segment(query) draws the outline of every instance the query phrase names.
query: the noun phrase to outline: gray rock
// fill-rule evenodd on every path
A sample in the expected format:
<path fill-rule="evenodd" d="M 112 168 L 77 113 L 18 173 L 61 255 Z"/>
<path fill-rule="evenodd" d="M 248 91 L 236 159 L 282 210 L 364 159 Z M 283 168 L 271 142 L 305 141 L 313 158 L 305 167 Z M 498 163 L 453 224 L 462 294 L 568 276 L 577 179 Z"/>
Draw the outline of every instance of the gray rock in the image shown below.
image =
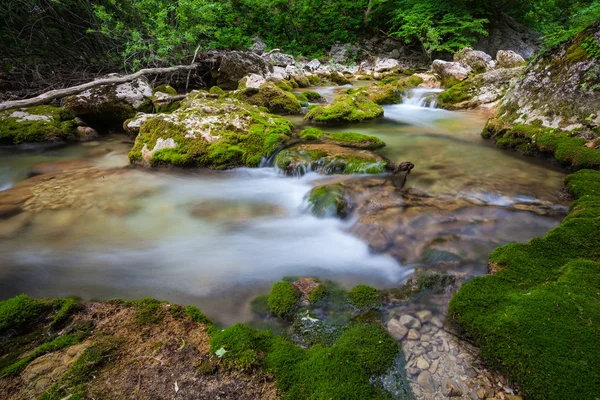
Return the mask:
<path fill-rule="evenodd" d="M 266 54 L 262 56 L 267 62 L 274 66 L 282 67 L 286 67 L 290 65 L 295 65 L 295 58 L 291 55 L 282 53 L 274 52 L 275 53 Z"/>
<path fill-rule="evenodd" d="M 377 59 L 377 60 L 373 68 L 374 72 L 380 73 L 393 71 L 399 69 L 400 65 L 399 61 L 395 59 L 388 58 L 386 59 Z"/>
<path fill-rule="evenodd" d="M 252 39 L 252 43 L 249 49 L 249 50 L 254 52 L 258 54 L 260 54 L 264 53 L 267 47 L 266 43 L 260 38 L 256 36 Z"/>
<path fill-rule="evenodd" d="M 462 391 L 459 386 L 455 382 L 450 379 L 446 379 L 443 384 L 442 387 L 442 392 L 445 396 L 450 397 L 458 397 L 462 396 Z"/>
<path fill-rule="evenodd" d="M 410 329 L 408 333 L 407 338 L 409 340 L 417 340 L 420 338 L 420 334 L 414 329 Z"/>
<path fill-rule="evenodd" d="M 470 67 L 475 71 L 482 72 L 486 71 L 488 68 L 492 67 L 492 63 L 493 59 L 490 55 L 482 51 L 472 49 L 467 47 L 458 52 L 454 56 L 454 61 Z"/>
<path fill-rule="evenodd" d="M 359 55 L 361 51 L 359 47 L 348 43 L 335 43 L 331 48 L 329 54 L 330 58 L 337 63 L 346 63 L 354 59 Z"/>
<path fill-rule="evenodd" d="M 439 358 L 440 357 L 439 353 L 435 352 L 434 353 L 433 351 L 428 353 L 428 357 L 432 360 L 435 360 Z"/>
<path fill-rule="evenodd" d="M 429 372 L 433 374 L 436 373 L 437 370 L 440 363 L 440 360 L 438 359 L 434 360 L 433 360 L 430 366 L 429 371 Z"/>
<path fill-rule="evenodd" d="M 430 323 L 438 328 L 442 328 L 443 324 L 439 319 L 439 318 L 434 316 L 434 317 L 431 318 Z"/>
<path fill-rule="evenodd" d="M 416 314 L 417 318 L 421 321 L 420 322 L 424 324 L 424 323 L 428 322 L 432 319 L 433 315 L 432 315 L 431 311 L 427 310 L 417 311 Z"/>
<path fill-rule="evenodd" d="M 473 47 L 478 50 L 481 50 L 489 54 L 495 54 L 502 49 L 510 49 L 516 52 L 525 58 L 528 58 L 535 53 L 541 41 L 541 35 L 516 21 L 505 14 L 501 14 L 496 18 L 491 19 L 487 28 L 489 35 L 480 37 L 478 41 Z"/>
<path fill-rule="evenodd" d="M 221 54 L 221 62 L 218 71 L 217 85 L 222 88 L 228 90 L 237 89 L 238 83 L 243 77 L 252 74 L 256 74 L 262 76 L 266 76 L 271 72 L 271 68 L 267 62 L 260 56 L 253 52 L 232 51 Z"/>
<path fill-rule="evenodd" d="M 418 358 L 416 364 L 417 368 L 418 368 L 422 370 L 429 369 L 430 365 L 429 362 L 422 357 Z"/>
<path fill-rule="evenodd" d="M 318 70 L 321 66 L 320 60 L 314 59 L 305 65 L 305 69 L 309 70 L 310 71 L 314 71 Z"/>
<path fill-rule="evenodd" d="M 399 320 L 400 324 L 401 324 L 409 328 L 414 328 L 418 329 L 422 326 L 419 320 L 411 316 L 411 315 L 406 314 L 401 316 Z"/>
<path fill-rule="evenodd" d="M 511 50 L 499 50 L 496 57 L 497 63 L 497 68 L 514 68 L 524 66 L 526 62 L 525 62 L 524 58 L 515 52 Z"/>
<path fill-rule="evenodd" d="M 449 62 L 441 60 L 434 60 L 432 66 L 433 72 L 440 76 L 441 80 L 446 80 L 451 78 L 460 81 L 467 79 L 468 76 L 472 69 L 471 67 L 465 66 L 460 63 L 456 62 Z"/>
<path fill-rule="evenodd" d="M 391 319 L 388 323 L 388 330 L 391 335 L 397 340 L 401 340 L 406 336 L 408 332 L 408 328 L 407 328 L 403 325 L 396 319 Z"/>

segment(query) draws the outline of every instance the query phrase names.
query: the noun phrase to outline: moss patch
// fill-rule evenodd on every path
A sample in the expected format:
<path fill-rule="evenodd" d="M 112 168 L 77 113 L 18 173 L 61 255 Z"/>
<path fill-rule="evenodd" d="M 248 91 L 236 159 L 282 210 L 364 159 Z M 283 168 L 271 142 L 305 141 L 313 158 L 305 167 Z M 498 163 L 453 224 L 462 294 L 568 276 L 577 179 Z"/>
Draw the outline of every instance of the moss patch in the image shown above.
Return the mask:
<path fill-rule="evenodd" d="M 531 399 L 568 398 L 594 398 L 600 391 L 600 358 L 596 356 L 600 351 L 600 308 L 598 304 L 600 281 L 600 171 L 583 170 L 566 177 L 567 189 L 578 198 L 566 220 L 543 238 L 533 239 L 527 244 L 512 244 L 496 249 L 490 257 L 490 262 L 504 267 L 494 275 L 476 278 L 461 287 L 450 303 L 450 313 L 466 334 L 477 341 L 487 362 L 504 372 L 509 378 L 520 382 L 527 397 Z"/>
<path fill-rule="evenodd" d="M 348 294 L 349 299 L 351 304 L 360 310 L 365 311 L 373 309 L 378 309 L 382 304 L 381 296 L 378 290 L 374 288 L 367 285 L 358 285 L 353 288 Z"/>
<path fill-rule="evenodd" d="M 270 82 L 263 83 L 259 89 L 249 88 L 237 92 L 234 96 L 239 99 L 253 105 L 266 107 L 270 112 L 284 114 L 297 114 L 301 112 L 301 105 L 298 99 L 293 94 L 286 90 L 284 90 Z M 292 90 L 291 86 L 289 90 Z"/>
<path fill-rule="evenodd" d="M 443 92 L 438 95 L 438 99 L 442 106 L 447 106 L 456 104 L 465 101 L 470 100 L 473 96 L 472 91 L 474 87 L 472 81 L 468 79 L 450 87 Z"/>
<path fill-rule="evenodd" d="M 311 210 L 312 214 L 320 218 L 329 217 L 333 217 L 346 218 L 349 212 L 349 206 L 346 200 L 342 185 L 328 185 L 314 188 L 308 193 L 308 201 L 311 206 Z"/>
<path fill-rule="evenodd" d="M 290 315 L 295 309 L 298 298 L 298 294 L 290 282 L 281 281 L 274 284 L 268 298 L 268 304 L 270 313 L 278 317 L 284 317 Z"/>
<path fill-rule="evenodd" d="M 73 117 L 60 108 L 51 106 L 36 106 L 23 109 L 3 112 L 0 112 L 0 144 L 9 145 L 25 143 L 42 142 L 58 142 L 71 140 L 75 140 L 75 131 L 76 127 L 73 121 Z"/>
<path fill-rule="evenodd" d="M 324 106 L 319 106 L 311 109 L 304 118 L 307 120 L 318 122 L 354 122 L 377 118 L 383 115 L 383 109 L 369 98 L 367 94 L 362 92 L 351 94 L 346 94 L 338 96 L 330 105 Z"/>
<path fill-rule="evenodd" d="M 307 141 L 311 141 L 318 140 L 323 136 L 323 133 L 320 129 L 316 128 L 309 128 L 300 132 L 300 138 Z"/>
<path fill-rule="evenodd" d="M 350 132 L 338 132 L 327 134 L 327 138 L 333 142 L 342 146 L 346 146 L 350 147 L 373 150 L 385 147 L 385 143 L 380 139 L 374 136 L 370 136 L 358 133 Z"/>
<path fill-rule="evenodd" d="M 40 319 L 43 315 L 50 307 L 46 302 L 36 299 L 32 299 L 24 294 L 0 302 L 0 335 L 4 335 L 12 331 L 19 333 L 25 329 L 30 325 Z"/>

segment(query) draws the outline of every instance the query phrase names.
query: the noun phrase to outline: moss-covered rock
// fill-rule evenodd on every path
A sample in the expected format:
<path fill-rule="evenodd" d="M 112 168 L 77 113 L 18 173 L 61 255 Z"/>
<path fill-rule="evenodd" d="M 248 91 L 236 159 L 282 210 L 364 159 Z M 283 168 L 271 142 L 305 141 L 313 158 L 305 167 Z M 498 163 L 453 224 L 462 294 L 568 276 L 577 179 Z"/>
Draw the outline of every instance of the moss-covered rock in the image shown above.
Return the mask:
<path fill-rule="evenodd" d="M 305 119 L 310 121 L 319 122 L 355 122 L 377 118 L 383 115 L 383 110 L 379 105 L 372 101 L 366 93 L 362 92 L 351 94 L 344 94 L 339 96 L 329 105 L 316 107 L 312 109 L 306 114 Z"/>
<path fill-rule="evenodd" d="M 0 112 L 0 144 L 8 145 L 25 143 L 42 142 L 61 142 L 75 139 L 76 126 L 71 115 L 60 108 L 52 106 L 36 106 L 12 111 Z"/>
<path fill-rule="evenodd" d="M 270 112 L 284 114 L 296 114 L 301 112 L 301 105 L 298 99 L 293 94 L 288 91 L 283 90 L 271 82 L 266 82 L 257 89 L 251 88 L 244 89 L 235 93 L 234 97 L 253 105 L 266 107 Z"/>
<path fill-rule="evenodd" d="M 492 138 L 499 147 L 515 149 L 522 153 L 527 155 L 544 154 L 551 155 L 563 165 L 578 169 L 589 168 L 600 169 L 600 150 L 594 146 L 588 147 L 589 139 L 579 136 L 577 132 L 542 127 L 538 124 L 537 126 L 520 124 L 512 125 L 501 119 L 490 119 L 481 135 L 486 138 Z"/>
<path fill-rule="evenodd" d="M 281 170 L 290 175 L 302 175 L 307 172 L 313 171 L 325 174 L 377 174 L 385 172 L 387 164 L 385 160 L 380 156 L 368 150 L 362 150 L 345 147 L 334 144 L 323 143 L 315 144 L 300 144 L 291 148 L 282 150 L 276 157 L 275 163 Z"/>
<path fill-rule="evenodd" d="M 313 141 L 321 139 L 321 137 L 325 134 L 320 129 L 316 128 L 308 128 L 301 131 L 299 135 L 302 140 L 309 141 Z"/>
<path fill-rule="evenodd" d="M 349 291 L 348 296 L 351 304 L 360 310 L 363 311 L 380 308 L 382 304 L 381 295 L 378 290 L 370 286 L 366 285 L 358 285 Z"/>
<path fill-rule="evenodd" d="M 295 310 L 298 299 L 298 294 L 290 282 L 283 281 L 281 282 L 276 282 L 272 288 L 267 301 L 269 307 L 269 311 L 274 315 L 278 317 L 283 317 L 288 316 Z"/>
<path fill-rule="evenodd" d="M 182 103 L 180 109 L 170 114 L 162 114 L 151 116 L 146 116 L 140 124 L 139 134 L 129 156 L 131 162 L 149 166 L 169 165 L 174 166 L 201 166 L 218 169 L 230 168 L 242 166 L 257 167 L 263 156 L 268 157 L 280 146 L 288 140 L 291 133 L 292 124 L 284 119 L 267 113 L 254 106 L 229 98 L 212 98 L 201 92 L 192 92 Z"/>
<path fill-rule="evenodd" d="M 325 100 L 321 94 L 317 92 L 311 91 L 307 91 L 303 93 L 310 102 L 321 102 L 325 101 Z"/>
<path fill-rule="evenodd" d="M 341 73 L 336 71 L 329 73 L 329 80 L 334 83 L 338 85 L 351 85 L 351 82 Z"/>
<path fill-rule="evenodd" d="M 323 143 L 328 143 L 335 144 L 340 146 L 358 149 L 373 150 L 385 147 L 386 144 L 380 139 L 376 137 L 353 132 L 340 132 L 328 133 L 316 128 L 308 128 L 300 132 L 300 139 L 307 141 L 319 141 Z"/>
<path fill-rule="evenodd" d="M 347 201 L 346 197 L 344 193 L 343 186 L 339 185 L 327 185 L 324 186 L 313 188 L 309 193 L 307 198 L 310 205 L 312 214 L 319 218 L 330 217 L 346 218 L 349 214 L 350 210 L 350 206 Z"/>
<path fill-rule="evenodd" d="M 571 398 L 592 399 L 600 393 L 600 366 L 598 333 L 600 329 L 600 308 L 598 304 L 598 289 L 600 285 L 600 267 L 598 250 L 600 246 L 600 171 L 583 170 L 566 177 L 567 190 L 578 198 L 564 222 L 544 237 L 531 240 L 528 244 L 517 243 L 497 248 L 490 257 L 490 264 L 497 273 L 483 277 L 477 277 L 462 286 L 450 303 L 450 314 L 468 336 L 477 341 L 488 364 L 497 368 L 521 384 L 524 394 L 530 399 L 552 399 Z"/>
<path fill-rule="evenodd" d="M 391 104 L 395 104 L 400 102 L 402 97 L 402 92 L 395 86 L 389 83 L 382 85 L 373 85 L 367 88 L 366 93 L 371 101 L 379 105 Z"/>
<path fill-rule="evenodd" d="M 107 85 L 87 90 L 77 95 L 71 96 L 66 98 L 63 105 L 64 109 L 73 115 L 81 118 L 90 124 L 119 126 L 126 120 L 135 116 L 136 112 L 150 112 L 152 107 L 152 103 L 151 99 L 153 91 L 148 81 L 145 77 L 141 77 L 133 81 L 117 85 Z"/>

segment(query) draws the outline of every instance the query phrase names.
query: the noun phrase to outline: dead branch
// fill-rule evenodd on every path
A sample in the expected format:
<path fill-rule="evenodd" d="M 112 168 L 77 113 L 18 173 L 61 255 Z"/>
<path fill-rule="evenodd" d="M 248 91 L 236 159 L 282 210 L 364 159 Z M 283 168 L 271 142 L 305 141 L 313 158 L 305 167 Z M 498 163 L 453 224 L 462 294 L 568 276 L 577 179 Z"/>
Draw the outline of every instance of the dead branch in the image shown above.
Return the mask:
<path fill-rule="evenodd" d="M 143 69 L 135 73 L 128 75 L 104 78 L 95 80 L 84 84 L 67 88 L 54 90 L 44 93 L 36 97 L 28 99 L 8 101 L 0 103 L 0 111 L 14 109 L 24 107 L 29 107 L 47 103 L 55 99 L 77 94 L 86 90 L 96 87 L 109 84 L 119 84 L 131 81 L 141 76 L 149 74 L 163 74 L 170 73 L 182 70 L 192 70 L 197 68 L 198 64 L 191 65 L 160 68 L 151 68 Z"/>

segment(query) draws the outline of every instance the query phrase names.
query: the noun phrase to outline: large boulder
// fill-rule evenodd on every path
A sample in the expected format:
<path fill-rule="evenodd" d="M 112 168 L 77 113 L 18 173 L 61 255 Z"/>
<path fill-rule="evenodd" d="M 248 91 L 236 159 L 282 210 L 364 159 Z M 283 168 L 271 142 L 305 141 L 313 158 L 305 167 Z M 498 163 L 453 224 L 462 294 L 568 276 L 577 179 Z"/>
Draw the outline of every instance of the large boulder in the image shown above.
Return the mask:
<path fill-rule="evenodd" d="M 234 95 L 235 97 L 248 103 L 253 105 L 265 107 L 271 112 L 282 114 L 297 114 L 301 112 L 301 105 L 297 98 L 291 93 L 280 88 L 271 82 L 266 82 L 255 88 L 247 87 L 238 91 Z"/>
<path fill-rule="evenodd" d="M 76 95 L 68 97 L 64 100 L 63 109 L 73 115 L 79 117 L 90 124 L 107 125 L 120 125 L 127 119 L 135 115 L 137 111 L 147 112 L 152 109 L 152 97 L 153 91 L 151 86 L 146 77 L 142 76 L 130 82 L 114 85 L 105 85 L 87 90 Z"/>
<path fill-rule="evenodd" d="M 497 67 L 502 68 L 512 68 L 524 66 L 526 62 L 525 62 L 524 58 L 515 52 L 511 50 L 499 50 L 496 57 L 497 63 Z"/>
<path fill-rule="evenodd" d="M 36 142 L 61 142 L 75 138 L 76 126 L 71 115 L 57 107 L 49 106 L 36 106 L 10 111 L 0 112 L 0 145 L 9 145 Z"/>
<path fill-rule="evenodd" d="M 398 60 L 389 58 L 381 58 L 376 60 L 373 71 L 378 73 L 391 72 L 395 72 L 400 68 L 400 64 Z"/>
<path fill-rule="evenodd" d="M 230 51 L 221 54 L 221 61 L 217 73 L 217 85 L 222 88 L 228 90 L 237 89 L 239 80 L 250 74 L 255 74 L 265 76 L 272 72 L 272 68 L 264 58 L 254 52 Z"/>
<path fill-rule="evenodd" d="M 137 137 L 129 156 L 131 162 L 145 166 L 200 166 L 217 169 L 233 168 L 242 166 L 257 167 L 263 157 L 268 157 L 287 141 L 291 133 L 292 125 L 289 121 L 263 111 L 257 107 L 232 98 L 217 98 L 204 92 L 192 91 L 182 103 L 181 107 L 173 113 L 141 116 L 142 120 Z"/>
<path fill-rule="evenodd" d="M 454 56 L 454 61 L 470 67 L 473 71 L 478 72 L 485 72 L 489 68 L 494 66 L 492 57 L 488 54 L 482 51 L 472 49 L 467 47 L 458 52 Z"/>
<path fill-rule="evenodd" d="M 258 54 L 260 54 L 264 53 L 267 47 L 266 43 L 260 38 L 260 37 L 257 36 L 253 37 L 251 47 L 250 45 L 249 50 Z"/>
<path fill-rule="evenodd" d="M 318 70 L 321 66 L 321 64 L 319 60 L 318 59 L 314 59 L 304 65 L 304 68 L 309 71 L 314 71 Z"/>
<path fill-rule="evenodd" d="M 441 60 L 434 60 L 432 66 L 432 70 L 440 77 L 443 84 L 450 86 L 454 83 L 467 79 L 469 75 L 472 71 L 471 67 L 462 64 L 457 62 L 449 62 Z"/>
<path fill-rule="evenodd" d="M 366 93 L 361 92 L 350 94 L 344 94 L 336 97 L 332 103 L 326 106 L 320 106 L 313 108 L 306 114 L 305 119 L 310 121 L 319 122 L 354 122 L 372 119 L 379 117 L 383 115 L 383 110 L 379 105 L 372 101 Z"/>

